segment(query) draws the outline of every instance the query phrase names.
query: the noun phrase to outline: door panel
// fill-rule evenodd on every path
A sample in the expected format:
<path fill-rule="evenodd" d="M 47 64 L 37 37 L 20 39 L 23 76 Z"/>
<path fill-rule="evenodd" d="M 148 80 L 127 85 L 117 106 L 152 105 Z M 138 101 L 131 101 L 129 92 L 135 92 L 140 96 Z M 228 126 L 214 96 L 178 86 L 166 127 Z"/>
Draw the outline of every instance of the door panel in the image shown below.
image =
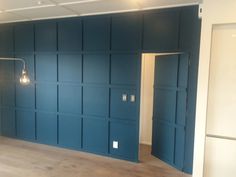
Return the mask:
<path fill-rule="evenodd" d="M 154 96 L 153 119 L 153 125 L 152 154 L 157 157 L 182 171 L 183 168 L 184 155 L 185 137 L 185 122 L 186 112 L 187 92 L 188 70 L 188 55 L 173 55 L 171 56 L 156 57 L 155 66 Z"/>

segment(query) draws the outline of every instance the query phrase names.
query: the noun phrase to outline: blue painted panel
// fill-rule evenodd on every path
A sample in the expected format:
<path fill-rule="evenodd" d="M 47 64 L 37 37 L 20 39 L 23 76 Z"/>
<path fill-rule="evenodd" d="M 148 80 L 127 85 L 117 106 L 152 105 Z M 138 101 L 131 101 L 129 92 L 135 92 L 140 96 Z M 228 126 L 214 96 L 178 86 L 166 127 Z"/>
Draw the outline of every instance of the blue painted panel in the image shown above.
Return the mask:
<path fill-rule="evenodd" d="M 108 104 L 109 100 L 108 95 L 109 97 L 109 90 L 108 88 L 100 87 L 95 87 L 89 86 L 91 87 L 86 86 L 84 87 L 83 88 L 83 114 L 86 115 L 103 116 L 107 116 L 108 114 Z"/>
<path fill-rule="evenodd" d="M 163 124 L 161 123 L 155 124 L 155 122 L 153 123 L 154 127 L 153 127 L 154 129 L 156 134 L 155 135 L 153 131 L 153 148 L 152 153 L 157 156 L 162 160 L 168 163 L 169 163 L 173 164 L 174 156 L 174 150 L 175 146 L 174 142 L 175 134 L 175 129 L 172 128 L 174 127 L 167 125 L 169 124 Z"/>
<path fill-rule="evenodd" d="M 84 50 L 89 51 L 104 50 L 108 50 L 110 47 L 110 18 L 107 16 L 101 16 L 99 17 L 88 17 L 84 19 L 84 31 L 83 36 L 84 40 Z"/>
<path fill-rule="evenodd" d="M 184 128 L 176 128 L 175 137 L 176 141 L 175 146 L 175 152 L 174 163 L 177 168 L 183 170 L 184 163 L 184 159 L 185 143 L 185 132 Z"/>
<path fill-rule="evenodd" d="M 55 84 L 37 84 L 36 87 L 36 108 L 40 110 L 51 111 L 57 111 L 57 85 Z"/>
<path fill-rule="evenodd" d="M 146 50 L 164 51 L 171 50 L 177 50 L 178 48 L 179 23 L 179 11 L 177 10 L 171 10 L 173 11 L 153 12 L 148 12 L 144 14 L 144 20 L 143 41 L 143 49 Z"/>
<path fill-rule="evenodd" d="M 140 61 L 140 56 L 138 55 L 134 55 L 130 54 L 124 55 L 116 54 L 118 55 L 112 55 L 111 58 L 111 83 L 114 84 L 136 84 L 139 76 L 138 73 L 139 69 L 138 65 Z"/>
<path fill-rule="evenodd" d="M 117 15 L 112 17 L 112 50 L 136 50 L 141 49 L 141 38 L 142 22 L 142 18 L 141 14 L 135 13 L 133 14 L 123 14 Z"/>
<path fill-rule="evenodd" d="M 36 23 L 35 28 L 35 43 L 36 51 L 42 52 L 46 51 L 50 52 L 58 50 L 57 49 L 57 36 L 56 23 L 55 21 L 52 21 L 48 22 L 42 22 Z"/>
<path fill-rule="evenodd" d="M 91 54 L 89 55 L 84 55 L 83 68 L 83 82 L 86 83 L 109 83 L 109 55 L 101 55 L 95 54 Z"/>
<path fill-rule="evenodd" d="M 17 128 L 16 126 L 17 133 L 17 137 L 21 139 L 28 140 L 32 141 L 35 140 L 35 113 L 32 111 L 22 111 L 18 110 L 17 112 L 16 110 L 16 116 Z"/>
<path fill-rule="evenodd" d="M 80 51 L 82 48 L 82 25 L 81 20 L 75 19 L 77 20 L 64 20 L 59 22 L 58 25 L 58 50 L 61 51 Z"/>
<path fill-rule="evenodd" d="M 176 92 L 177 91 L 173 90 L 155 89 L 154 98 L 154 117 L 160 120 L 166 121 L 170 123 L 175 123 L 176 109 Z"/>
<path fill-rule="evenodd" d="M 58 58 L 58 63 L 59 67 L 58 69 L 59 81 L 64 82 L 81 82 L 82 78 L 82 59 L 81 55 L 76 55 L 70 54 L 72 55 L 59 55 Z"/>
<path fill-rule="evenodd" d="M 0 61 L 0 72 L 1 76 L 0 76 L 2 81 L 10 81 L 14 80 L 14 62 L 12 61 Z"/>
<path fill-rule="evenodd" d="M 2 135 L 9 137 L 15 137 L 16 135 L 16 131 L 15 114 L 15 110 L 10 108 L 2 108 L 0 109 L 1 113 L 1 131 Z"/>
<path fill-rule="evenodd" d="M 171 56 L 166 56 L 156 57 L 155 66 L 155 76 L 161 76 L 159 77 L 155 77 L 155 86 L 162 86 L 173 87 L 177 87 L 178 69 L 178 56 L 175 55 Z"/>
<path fill-rule="evenodd" d="M 49 55 L 37 55 L 36 58 L 36 80 L 39 81 L 57 81 L 57 56 L 52 54 L 47 54 Z"/>
<path fill-rule="evenodd" d="M 130 101 L 130 97 L 131 95 L 135 95 L 136 97 L 136 92 L 135 90 L 119 89 L 111 89 L 111 106 L 110 110 L 111 118 L 113 119 L 118 118 L 123 119 L 127 119 L 136 120 L 137 118 L 137 102 L 132 102 Z M 127 100 L 126 102 L 122 101 L 122 95 L 125 94 L 127 95 Z"/>
<path fill-rule="evenodd" d="M 40 143 L 50 144 L 54 145 L 57 144 L 57 115 L 52 113 L 40 113 L 38 112 L 36 116 L 37 124 L 36 122 L 37 128 L 37 141 L 42 142 Z"/>
<path fill-rule="evenodd" d="M 59 145 L 61 146 L 70 148 L 75 149 L 80 149 L 81 147 L 81 141 L 82 129 L 81 118 L 75 116 L 71 116 L 61 115 L 59 117 Z"/>
<path fill-rule="evenodd" d="M 31 85 L 24 86 L 20 84 L 16 84 L 16 105 L 17 107 L 28 108 L 34 109 L 35 107 L 35 85 L 33 84 L 29 84 Z"/>
<path fill-rule="evenodd" d="M 137 154 L 136 152 L 138 151 L 137 142 L 137 133 L 136 128 L 137 128 L 136 124 L 128 123 L 115 122 L 111 122 L 110 125 L 110 152 L 112 155 L 121 157 L 129 160 L 136 161 L 138 160 Z M 114 149 L 113 146 L 113 141 L 118 141 L 118 149 Z"/>
<path fill-rule="evenodd" d="M 5 106 L 14 107 L 15 105 L 15 84 L 12 82 L 6 82 L 0 86 L 3 88 L 1 89 L 2 95 L 2 104 L 0 105 Z"/>
<path fill-rule="evenodd" d="M 34 25 L 29 23 L 30 24 L 20 24 L 15 26 L 15 52 L 30 52 L 34 51 Z"/>
<path fill-rule="evenodd" d="M 60 85 L 59 88 L 59 111 L 65 113 L 70 113 L 81 114 L 81 105 L 82 101 L 81 94 L 81 86 L 71 85 Z"/>
<path fill-rule="evenodd" d="M 178 94 L 177 97 L 178 98 L 177 101 L 177 105 L 176 120 L 176 124 L 180 125 L 185 126 L 186 122 L 186 116 L 187 100 L 186 102 L 187 98 L 187 94 L 186 91 L 180 91 L 176 94 Z"/>
<path fill-rule="evenodd" d="M 83 121 L 83 148 L 88 151 L 104 154 L 106 154 L 108 151 L 108 122 L 105 120 L 98 119 L 84 118 Z"/>
<path fill-rule="evenodd" d="M 34 60 L 34 55 L 32 54 L 17 54 L 16 57 L 22 58 L 24 59 L 26 63 L 26 67 L 29 77 L 31 81 L 34 81 L 35 77 Z M 22 63 L 17 61 L 15 63 L 15 78 L 18 83 L 19 83 L 19 80 L 22 73 Z"/>
<path fill-rule="evenodd" d="M 5 53 L 12 52 L 14 47 L 13 46 L 13 26 L 11 25 L 1 25 L 0 28 L 0 51 L 2 54 Z"/>

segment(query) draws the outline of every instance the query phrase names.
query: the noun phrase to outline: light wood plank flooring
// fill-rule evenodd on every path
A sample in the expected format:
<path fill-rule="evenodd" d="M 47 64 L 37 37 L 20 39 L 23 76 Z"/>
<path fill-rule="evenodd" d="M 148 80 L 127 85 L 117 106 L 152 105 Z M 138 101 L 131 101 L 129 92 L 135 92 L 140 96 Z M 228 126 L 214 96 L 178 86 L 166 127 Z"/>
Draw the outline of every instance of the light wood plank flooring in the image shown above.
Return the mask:
<path fill-rule="evenodd" d="M 42 145 L 35 144 L 27 142 L 0 137 L 0 177 L 190 177 L 190 176 L 180 172 L 162 162 L 156 158 L 155 158 L 150 155 L 150 146 L 141 145 L 140 160 L 141 158 L 141 163 L 134 163 L 86 153 Z"/>

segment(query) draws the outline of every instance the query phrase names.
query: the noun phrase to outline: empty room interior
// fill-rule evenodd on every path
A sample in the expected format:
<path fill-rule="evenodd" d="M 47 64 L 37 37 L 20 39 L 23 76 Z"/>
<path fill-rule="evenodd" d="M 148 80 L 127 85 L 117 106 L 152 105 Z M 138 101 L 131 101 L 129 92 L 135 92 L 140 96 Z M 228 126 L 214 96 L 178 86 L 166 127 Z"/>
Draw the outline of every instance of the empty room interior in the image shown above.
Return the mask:
<path fill-rule="evenodd" d="M 236 171 L 236 91 L 236 4 L 235 0 L 220 1 L 208 0 L 0 0 L 0 177 L 165 177 L 235 177 Z"/>

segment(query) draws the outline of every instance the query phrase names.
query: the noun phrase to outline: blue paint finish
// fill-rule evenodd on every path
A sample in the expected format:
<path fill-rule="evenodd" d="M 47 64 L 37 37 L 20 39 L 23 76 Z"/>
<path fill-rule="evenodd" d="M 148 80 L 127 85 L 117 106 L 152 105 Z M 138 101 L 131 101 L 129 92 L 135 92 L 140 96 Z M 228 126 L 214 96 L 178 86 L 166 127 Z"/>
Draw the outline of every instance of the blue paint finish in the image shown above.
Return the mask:
<path fill-rule="evenodd" d="M 41 143 L 47 144 L 51 144 L 53 145 L 57 144 L 57 115 L 53 113 L 44 113 L 38 112 L 36 115 L 37 124 L 36 122 L 37 128 L 37 141 Z"/>
<path fill-rule="evenodd" d="M 82 59 L 81 55 L 71 54 L 64 54 L 58 56 L 58 69 L 59 81 L 62 82 L 76 82 L 80 83 L 82 79 Z"/>
<path fill-rule="evenodd" d="M 1 108 L 1 131 L 2 135 L 9 137 L 14 137 L 16 136 L 15 119 L 15 110 L 11 108 Z"/>
<path fill-rule="evenodd" d="M 33 111 L 29 111 L 17 110 L 16 113 L 16 124 L 17 136 L 18 138 L 26 140 L 33 141 L 35 140 L 35 113 Z"/>
<path fill-rule="evenodd" d="M 49 52 L 56 51 L 57 49 L 57 37 L 56 22 L 49 21 L 47 22 L 40 22 L 36 23 L 35 28 L 35 45 L 36 51 L 41 52 Z"/>
<path fill-rule="evenodd" d="M 109 82 L 109 55 L 101 55 L 95 54 L 91 54 L 89 55 L 84 55 L 83 68 L 83 82 L 86 83 L 99 83 L 108 84 Z"/>
<path fill-rule="evenodd" d="M 66 113 L 81 114 L 81 86 L 73 85 L 60 85 L 59 88 L 59 111 L 62 113 Z"/>
<path fill-rule="evenodd" d="M 13 52 L 13 30 L 12 25 L 0 25 L 0 52 L 4 54 L 11 52 Z"/>
<path fill-rule="evenodd" d="M 15 52 L 33 52 L 34 50 L 34 25 L 31 23 L 27 24 L 24 24 L 16 25 L 14 30 L 15 34 Z"/>
<path fill-rule="evenodd" d="M 171 51 L 176 50 L 178 49 L 179 31 L 179 10 L 164 10 L 162 11 L 150 12 L 146 12 L 144 15 L 144 20 L 143 41 L 143 49 L 146 51 Z"/>
<path fill-rule="evenodd" d="M 81 20 L 77 19 L 73 19 L 71 20 L 64 20 L 59 22 L 58 25 L 58 50 L 61 51 L 77 51 L 82 50 L 82 24 Z"/>
<path fill-rule="evenodd" d="M 12 82 L 7 82 L 3 85 L 2 86 L 2 90 L 1 88 L 2 95 L 2 99 L 1 97 L 2 104 L 0 105 L 7 107 L 14 107 L 15 105 L 15 84 Z"/>
<path fill-rule="evenodd" d="M 108 151 L 108 122 L 105 120 L 100 119 L 84 118 L 83 121 L 83 148 L 91 152 L 95 152 L 101 154 L 106 154 Z"/>
<path fill-rule="evenodd" d="M 111 89 L 111 104 L 110 109 L 111 119 L 120 119 L 133 120 L 137 120 L 137 107 L 136 103 L 130 102 L 130 96 L 132 95 L 136 95 L 136 91 L 135 90 L 119 89 Z M 127 100 L 126 102 L 122 101 L 122 95 L 125 94 L 127 95 Z"/>
<path fill-rule="evenodd" d="M 96 17 L 86 17 L 83 22 L 84 22 L 83 34 L 84 48 L 85 51 L 89 51 L 108 50 L 110 47 L 110 20 L 109 16 L 100 16 Z"/>
<path fill-rule="evenodd" d="M 36 80 L 39 81 L 57 81 L 57 56 L 53 54 L 42 54 L 40 55 L 36 55 Z"/>
<path fill-rule="evenodd" d="M 112 156 L 116 156 L 135 161 L 139 160 L 138 159 L 137 153 L 136 138 L 136 129 L 137 127 L 135 123 L 127 123 L 112 121 L 110 124 L 110 153 Z M 118 141 L 118 149 L 114 149 L 113 146 L 113 141 Z"/>
<path fill-rule="evenodd" d="M 81 149 L 81 145 L 82 139 L 81 141 L 82 125 L 82 119 L 76 116 L 60 115 L 59 118 L 59 135 L 58 133 L 59 139 L 59 144 L 60 146 L 75 149 Z"/>
<path fill-rule="evenodd" d="M 95 87 L 91 86 L 86 86 L 84 87 L 83 88 L 83 114 L 85 115 L 96 116 L 100 117 L 101 116 L 107 116 L 108 114 L 108 100 L 109 92 L 108 88 L 104 87 L 98 87 L 100 86 Z"/>
<path fill-rule="evenodd" d="M 111 56 L 111 83 L 114 84 L 125 84 L 129 85 L 136 84 L 138 79 L 138 69 L 139 55 L 131 54 L 123 55 L 125 54 L 115 54 Z"/>
<path fill-rule="evenodd" d="M 32 84 L 25 86 L 20 85 L 22 84 L 16 84 L 16 98 L 15 96 L 16 102 L 16 107 L 25 108 L 34 109 L 35 107 L 35 86 L 36 85 Z"/>
<path fill-rule="evenodd" d="M 175 131 L 176 140 L 177 140 L 175 144 L 175 150 L 174 165 L 179 169 L 183 169 L 184 163 L 184 159 L 185 143 L 185 131 L 182 127 L 180 128 L 176 128 Z"/>
<path fill-rule="evenodd" d="M 141 14 L 137 13 L 132 13 L 134 14 L 125 14 L 115 15 L 112 19 L 112 50 L 119 50 L 117 51 L 124 50 L 137 50 L 141 49 L 141 40 L 142 22 L 142 18 Z"/>
<path fill-rule="evenodd" d="M 1 80 L 4 81 L 8 82 L 14 80 L 14 62 L 12 61 L 0 61 L 0 68 Z M 3 56 L 5 56 L 4 54 Z"/>
<path fill-rule="evenodd" d="M 57 85 L 55 84 L 37 84 L 36 87 L 36 107 L 38 110 L 51 111 L 56 112 L 57 110 Z"/>
<path fill-rule="evenodd" d="M 186 99 L 187 101 L 187 95 L 186 91 L 179 91 L 177 94 L 177 105 L 176 120 L 176 124 L 184 126 L 186 125 L 186 112 L 187 104 Z"/>

